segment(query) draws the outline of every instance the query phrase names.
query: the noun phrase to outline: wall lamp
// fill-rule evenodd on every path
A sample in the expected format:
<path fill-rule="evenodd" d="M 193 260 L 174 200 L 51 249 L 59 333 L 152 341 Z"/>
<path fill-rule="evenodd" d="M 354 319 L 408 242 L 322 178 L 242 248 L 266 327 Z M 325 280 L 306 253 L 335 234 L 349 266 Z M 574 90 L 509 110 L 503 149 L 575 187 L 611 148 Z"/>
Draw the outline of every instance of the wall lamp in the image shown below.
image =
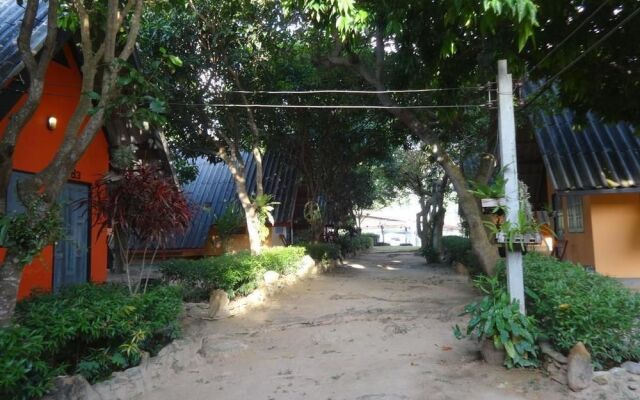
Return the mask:
<path fill-rule="evenodd" d="M 53 116 L 49 116 L 47 119 L 47 127 L 49 130 L 53 130 L 56 129 L 57 125 L 57 118 Z"/>

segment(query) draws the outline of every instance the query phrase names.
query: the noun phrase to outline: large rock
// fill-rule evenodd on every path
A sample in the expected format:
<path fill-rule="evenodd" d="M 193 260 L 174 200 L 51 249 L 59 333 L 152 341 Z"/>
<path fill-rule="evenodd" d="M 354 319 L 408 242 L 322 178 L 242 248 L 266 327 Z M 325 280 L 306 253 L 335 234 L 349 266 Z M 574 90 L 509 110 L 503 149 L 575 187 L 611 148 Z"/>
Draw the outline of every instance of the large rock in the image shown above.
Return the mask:
<path fill-rule="evenodd" d="M 274 271 L 266 271 L 263 276 L 264 281 L 266 285 L 272 284 L 278 281 L 280 275 L 278 272 Z"/>
<path fill-rule="evenodd" d="M 52 388 L 43 398 L 43 400 L 96 400 L 101 398 L 93 389 L 87 380 L 82 375 L 74 375 L 72 376 L 60 376 L 53 379 Z"/>
<path fill-rule="evenodd" d="M 229 307 L 229 299 L 227 294 L 224 290 L 217 289 L 211 292 L 210 296 L 208 317 L 217 319 L 226 318 L 230 316 Z"/>
<path fill-rule="evenodd" d="M 502 366 L 504 363 L 506 355 L 506 351 L 502 348 L 496 348 L 492 340 L 484 339 L 481 343 L 481 353 L 484 359 L 489 365 L 498 366 Z"/>
<path fill-rule="evenodd" d="M 582 342 L 578 342 L 571 350 L 568 357 L 567 370 L 567 379 L 569 388 L 574 391 L 580 391 L 588 387 L 591 383 L 593 376 L 593 367 L 591 363 L 591 356 Z"/>
<path fill-rule="evenodd" d="M 623 368 L 628 372 L 632 374 L 639 375 L 640 375 L 640 363 L 636 362 L 626 361 L 628 362 L 624 362 L 621 366 Z"/>
<path fill-rule="evenodd" d="M 542 354 L 547 358 L 549 358 L 554 361 L 561 364 L 567 364 L 568 360 L 567 357 L 555 350 L 549 342 L 544 341 L 539 343 Z"/>

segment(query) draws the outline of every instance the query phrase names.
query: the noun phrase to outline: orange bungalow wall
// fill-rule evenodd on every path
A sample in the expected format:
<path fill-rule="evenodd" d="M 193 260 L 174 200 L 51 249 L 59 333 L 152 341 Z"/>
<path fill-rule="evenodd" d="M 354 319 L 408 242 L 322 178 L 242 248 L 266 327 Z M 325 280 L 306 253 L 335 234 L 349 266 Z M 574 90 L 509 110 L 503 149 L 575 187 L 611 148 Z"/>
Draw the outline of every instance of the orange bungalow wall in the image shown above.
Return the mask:
<path fill-rule="evenodd" d="M 580 233 L 574 233 L 568 232 L 567 207 L 567 199 L 564 195 L 561 199 L 564 228 L 564 237 L 567 241 L 567 247 L 564 259 L 595 267 L 596 271 L 601 274 L 618 278 L 640 278 L 640 193 L 604 193 L 583 195 L 583 219 L 584 231 Z M 548 182 L 549 203 L 553 192 L 552 185 Z"/>
<path fill-rule="evenodd" d="M 70 49 L 67 44 L 63 50 L 70 67 L 68 67 L 54 61 L 50 63 L 46 74 L 44 92 L 41 103 L 32 118 L 27 124 L 19 137 L 14 154 L 14 170 L 33 173 L 41 171 L 53 158 L 62 141 L 67 122 L 70 118 L 80 98 L 81 74 Z M 88 184 L 92 184 L 109 169 L 109 149 L 105 134 L 101 131 L 96 136 L 83 156 L 76 165 L 72 182 Z M 36 257 L 32 263 L 24 268 L 18 294 L 19 299 L 27 297 L 34 290 L 51 291 L 53 276 L 53 246 L 48 246 Z M 92 226 L 90 239 L 89 258 L 90 268 L 89 279 L 94 282 L 105 282 L 107 275 L 107 246 L 105 234 L 99 235 L 98 230 Z M 0 123 L 0 136 L 8 123 L 8 117 L 22 105 L 26 99 L 25 94 Z M 53 130 L 47 129 L 47 119 L 51 116 L 57 117 L 57 127 Z M 0 249 L 0 259 L 4 259 L 5 249 Z"/>

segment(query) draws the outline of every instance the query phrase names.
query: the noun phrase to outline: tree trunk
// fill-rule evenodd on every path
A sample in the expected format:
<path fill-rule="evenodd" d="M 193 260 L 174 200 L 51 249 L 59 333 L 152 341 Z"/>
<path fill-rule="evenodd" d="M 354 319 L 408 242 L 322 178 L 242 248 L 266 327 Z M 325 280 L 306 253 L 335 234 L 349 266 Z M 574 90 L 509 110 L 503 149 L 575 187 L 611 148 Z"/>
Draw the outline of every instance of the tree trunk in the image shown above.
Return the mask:
<path fill-rule="evenodd" d="M 17 294 L 22 273 L 22 266 L 18 261 L 14 252 L 9 249 L 6 254 L 4 261 L 0 269 L 0 327 L 9 325 L 11 321 L 17 300 Z"/>
<path fill-rule="evenodd" d="M 445 155 L 441 155 L 439 161 L 453 185 L 458 195 L 459 206 L 464 214 L 468 224 L 470 237 L 473 251 L 479 260 L 483 271 L 489 275 L 494 275 L 496 264 L 499 258 L 497 248 L 491 244 L 489 237 L 484 227 L 481 210 L 476 198 L 470 193 L 467 181 L 459 168 Z"/>
<path fill-rule="evenodd" d="M 234 179 L 236 188 L 236 192 L 245 213 L 245 217 L 250 245 L 250 250 L 252 255 L 257 255 L 261 253 L 262 247 L 262 241 L 260 237 L 260 223 L 255 205 L 250 198 L 246 183 L 245 168 L 244 164 L 238 152 L 234 147 L 229 151 L 221 147 L 219 153 L 220 157 L 224 160 Z"/>

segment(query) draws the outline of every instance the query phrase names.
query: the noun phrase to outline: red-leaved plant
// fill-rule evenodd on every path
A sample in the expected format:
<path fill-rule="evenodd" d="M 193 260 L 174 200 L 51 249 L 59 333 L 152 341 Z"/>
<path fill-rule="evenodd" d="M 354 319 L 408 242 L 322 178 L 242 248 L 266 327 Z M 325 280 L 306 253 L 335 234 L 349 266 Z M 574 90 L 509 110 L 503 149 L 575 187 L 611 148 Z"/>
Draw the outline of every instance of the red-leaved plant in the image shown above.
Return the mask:
<path fill-rule="evenodd" d="M 91 205 L 101 232 L 108 231 L 113 245 L 119 254 L 119 258 L 126 273 L 130 293 L 134 294 L 140 291 L 146 267 L 154 262 L 158 249 L 166 245 L 178 235 L 185 232 L 189 225 L 192 214 L 192 210 L 180 188 L 170 179 L 162 175 L 158 169 L 146 164 L 139 164 L 126 169 L 119 173 L 110 172 L 97 182 L 93 190 Z M 136 253 L 141 255 L 139 276 L 136 282 L 132 282 L 130 268 L 133 257 Z M 147 272 L 143 290 L 146 291 L 149 276 Z M 146 260 L 149 253 L 152 253 L 150 260 Z"/>

